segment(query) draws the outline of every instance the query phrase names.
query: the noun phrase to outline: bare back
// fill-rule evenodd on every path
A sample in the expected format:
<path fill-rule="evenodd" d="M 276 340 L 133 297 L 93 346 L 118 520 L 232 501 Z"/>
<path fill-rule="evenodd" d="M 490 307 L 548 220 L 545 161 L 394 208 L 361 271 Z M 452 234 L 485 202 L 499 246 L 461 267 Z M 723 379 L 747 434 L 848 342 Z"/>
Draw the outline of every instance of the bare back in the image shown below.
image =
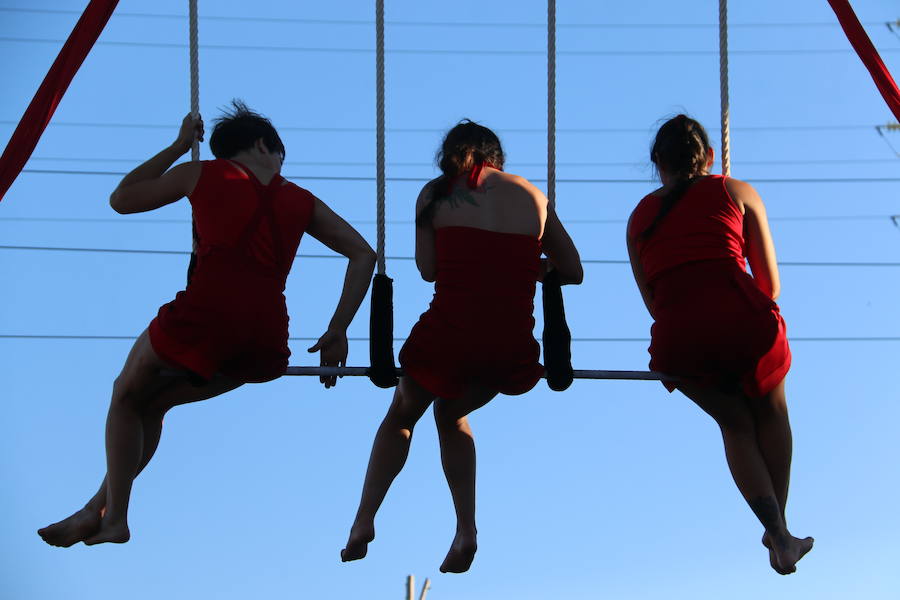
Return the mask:
<path fill-rule="evenodd" d="M 477 181 L 474 190 L 469 187 L 466 176 L 462 175 L 452 182 L 450 193 L 434 201 L 432 225 L 434 229 L 452 226 L 463 226 L 505 233 L 515 233 L 542 238 L 547 217 L 548 201 L 542 192 L 522 177 L 506 173 L 486 166 Z M 417 210 L 417 214 L 427 203 L 432 202 L 432 183 L 424 188 Z"/>

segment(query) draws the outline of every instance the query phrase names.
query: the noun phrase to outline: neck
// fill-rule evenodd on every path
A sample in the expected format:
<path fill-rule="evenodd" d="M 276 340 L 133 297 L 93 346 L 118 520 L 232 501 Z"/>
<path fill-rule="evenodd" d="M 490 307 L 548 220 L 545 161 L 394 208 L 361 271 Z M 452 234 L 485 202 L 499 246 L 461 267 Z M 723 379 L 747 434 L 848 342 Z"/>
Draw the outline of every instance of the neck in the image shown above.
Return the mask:
<path fill-rule="evenodd" d="M 659 171 L 660 180 L 664 187 L 669 187 L 673 185 L 679 181 L 679 179 L 665 171 Z M 702 170 L 702 171 L 691 176 L 691 178 L 702 177 L 710 174 L 708 169 Z"/>
<path fill-rule="evenodd" d="M 278 170 L 274 169 L 269 165 L 264 163 L 259 159 L 258 155 L 253 152 L 247 151 L 243 151 L 233 156 L 231 160 L 239 163 L 251 171 L 261 183 L 268 184 L 274 176 L 278 174 Z"/>

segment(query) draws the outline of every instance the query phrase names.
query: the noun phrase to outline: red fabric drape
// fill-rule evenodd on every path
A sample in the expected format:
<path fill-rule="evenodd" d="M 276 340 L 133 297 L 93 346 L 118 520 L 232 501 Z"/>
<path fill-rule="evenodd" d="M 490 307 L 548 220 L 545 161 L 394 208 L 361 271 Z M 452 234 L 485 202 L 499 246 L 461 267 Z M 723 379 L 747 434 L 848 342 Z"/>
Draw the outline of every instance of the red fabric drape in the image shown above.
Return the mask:
<path fill-rule="evenodd" d="M 18 125 L 0 159 L 0 201 L 30 157 L 40 138 L 74 76 L 101 33 L 119 0 L 91 0 L 44 79 Z"/>
<path fill-rule="evenodd" d="M 848 0 L 828 0 L 838 19 L 848 39 L 869 71 L 879 90 L 895 117 L 900 121 L 900 91 L 855 14 Z"/>

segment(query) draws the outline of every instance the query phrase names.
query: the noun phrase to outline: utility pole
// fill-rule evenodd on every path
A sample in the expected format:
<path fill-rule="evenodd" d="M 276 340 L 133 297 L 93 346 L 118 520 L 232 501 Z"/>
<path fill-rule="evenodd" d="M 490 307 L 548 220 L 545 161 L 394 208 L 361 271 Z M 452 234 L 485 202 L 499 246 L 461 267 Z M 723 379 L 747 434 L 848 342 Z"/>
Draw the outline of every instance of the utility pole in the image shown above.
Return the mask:
<path fill-rule="evenodd" d="M 408 575 L 406 582 L 406 600 L 414 600 L 415 586 L 415 580 L 414 575 Z M 426 600 L 427 591 L 430 589 L 430 579 L 426 577 L 418 600 Z"/>
<path fill-rule="evenodd" d="M 426 600 L 426 596 L 427 592 L 430 588 L 430 579 L 426 578 L 422 588 L 419 600 Z"/>

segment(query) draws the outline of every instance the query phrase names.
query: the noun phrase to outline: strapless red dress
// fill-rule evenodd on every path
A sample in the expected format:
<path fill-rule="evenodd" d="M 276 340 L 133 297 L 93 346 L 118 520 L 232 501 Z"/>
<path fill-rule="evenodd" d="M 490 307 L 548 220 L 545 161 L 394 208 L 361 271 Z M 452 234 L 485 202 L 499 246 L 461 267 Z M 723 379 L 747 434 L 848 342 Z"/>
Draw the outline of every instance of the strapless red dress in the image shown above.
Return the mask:
<path fill-rule="evenodd" d="M 522 394 L 533 388 L 543 375 L 543 367 L 539 364 L 540 348 L 533 336 L 535 286 L 539 272 L 541 247 L 538 239 L 525 235 L 495 232 L 476 228 L 455 226 L 436 229 L 436 271 L 435 294 L 429 308 L 414 326 L 398 357 L 404 372 L 424 388 L 441 398 L 452 399 L 462 396 L 469 385 L 476 384 L 510 395 Z"/>

